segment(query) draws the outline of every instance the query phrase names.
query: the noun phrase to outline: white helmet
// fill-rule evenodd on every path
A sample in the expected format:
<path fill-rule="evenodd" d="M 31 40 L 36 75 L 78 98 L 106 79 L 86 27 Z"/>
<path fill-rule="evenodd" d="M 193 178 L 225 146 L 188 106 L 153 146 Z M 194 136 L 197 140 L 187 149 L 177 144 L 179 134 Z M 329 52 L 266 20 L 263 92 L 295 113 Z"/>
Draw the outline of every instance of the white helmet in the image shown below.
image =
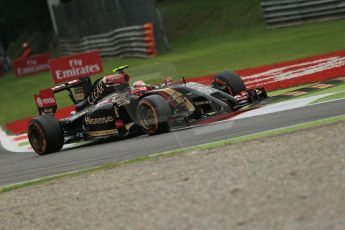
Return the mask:
<path fill-rule="evenodd" d="M 147 85 L 144 81 L 138 80 L 140 81 L 135 81 L 132 86 L 136 89 L 137 88 L 146 87 Z"/>

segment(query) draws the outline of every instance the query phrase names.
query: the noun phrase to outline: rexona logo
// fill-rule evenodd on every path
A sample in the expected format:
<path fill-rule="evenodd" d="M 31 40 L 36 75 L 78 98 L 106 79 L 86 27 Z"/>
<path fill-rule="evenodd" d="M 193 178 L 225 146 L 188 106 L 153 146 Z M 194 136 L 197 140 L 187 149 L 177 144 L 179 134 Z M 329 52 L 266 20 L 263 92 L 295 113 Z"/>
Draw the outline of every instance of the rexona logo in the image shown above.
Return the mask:
<path fill-rule="evenodd" d="M 51 69 L 52 76 L 54 83 L 60 83 L 73 80 L 80 78 L 89 76 L 93 74 L 102 73 L 102 67 L 100 55 L 98 51 L 92 51 L 90 52 L 86 52 L 73 55 L 66 56 L 59 58 L 49 60 L 49 62 Z"/>
<path fill-rule="evenodd" d="M 94 118 L 86 117 L 85 119 L 85 123 L 88 125 L 95 125 L 106 124 L 114 121 L 114 118 L 112 116 L 108 116 L 106 117 Z"/>

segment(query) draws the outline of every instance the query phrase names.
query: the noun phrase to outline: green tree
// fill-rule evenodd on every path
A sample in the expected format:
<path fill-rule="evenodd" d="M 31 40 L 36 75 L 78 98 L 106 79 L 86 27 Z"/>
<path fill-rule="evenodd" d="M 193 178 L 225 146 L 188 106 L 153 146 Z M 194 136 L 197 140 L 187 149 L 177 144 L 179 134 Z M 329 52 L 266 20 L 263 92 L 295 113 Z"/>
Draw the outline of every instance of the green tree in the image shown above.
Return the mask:
<path fill-rule="evenodd" d="M 52 35 L 52 28 L 51 21 L 47 4 L 47 0 L 0 0 L 0 38 L 3 42 L 5 49 L 8 49 L 10 46 L 15 44 L 20 46 L 20 43 L 25 40 L 27 40 L 32 43 L 40 43 L 40 45 L 33 45 L 33 48 L 37 51 L 48 48 L 49 40 L 48 35 Z M 38 41 L 35 39 L 43 39 L 44 40 Z"/>

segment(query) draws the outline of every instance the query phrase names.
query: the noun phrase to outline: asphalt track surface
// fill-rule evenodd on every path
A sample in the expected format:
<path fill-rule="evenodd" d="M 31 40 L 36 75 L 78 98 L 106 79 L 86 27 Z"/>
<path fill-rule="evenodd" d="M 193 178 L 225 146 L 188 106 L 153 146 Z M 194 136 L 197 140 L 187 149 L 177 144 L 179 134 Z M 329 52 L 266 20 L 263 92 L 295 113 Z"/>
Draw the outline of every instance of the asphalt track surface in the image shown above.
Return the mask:
<path fill-rule="evenodd" d="M 345 114 L 345 99 L 338 100 L 280 112 L 248 118 L 211 124 L 207 125 L 179 130 L 156 136 L 149 136 L 145 135 L 125 140 L 117 141 L 82 147 L 62 151 L 49 155 L 43 156 L 39 156 L 34 153 L 18 153 L 8 152 L 0 146 L 0 186 L 3 186 L 15 183 L 82 169 L 110 162 L 132 159 L 138 157 L 175 149 L 207 143 L 260 132 L 306 122 Z"/>

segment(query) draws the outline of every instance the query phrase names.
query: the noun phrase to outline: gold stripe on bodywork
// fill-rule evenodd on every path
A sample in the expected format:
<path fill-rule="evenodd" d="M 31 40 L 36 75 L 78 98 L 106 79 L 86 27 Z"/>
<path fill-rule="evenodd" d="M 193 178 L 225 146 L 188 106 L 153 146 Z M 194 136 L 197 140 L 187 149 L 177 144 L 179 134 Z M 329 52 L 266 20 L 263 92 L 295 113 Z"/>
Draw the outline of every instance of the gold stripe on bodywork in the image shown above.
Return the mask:
<path fill-rule="evenodd" d="M 89 134 L 89 135 L 94 137 L 103 136 L 118 134 L 118 130 L 116 129 L 109 129 L 109 130 L 93 131 L 86 132 Z M 125 127 L 128 131 L 134 124 L 134 122 L 133 122 L 126 124 Z"/>
<path fill-rule="evenodd" d="M 134 122 L 132 122 L 125 125 L 125 126 L 128 131 L 134 124 Z"/>
<path fill-rule="evenodd" d="M 111 135 L 116 134 L 118 133 L 117 129 L 110 129 L 110 130 L 94 131 L 89 131 L 88 133 L 89 135 L 94 137 L 101 136 Z"/>
<path fill-rule="evenodd" d="M 173 89 L 169 88 L 165 88 L 157 91 L 156 92 L 162 91 L 166 93 L 171 96 L 173 100 L 180 104 L 184 104 L 190 113 L 191 112 L 196 111 L 194 106 L 190 101 L 188 98 L 179 92 Z"/>

